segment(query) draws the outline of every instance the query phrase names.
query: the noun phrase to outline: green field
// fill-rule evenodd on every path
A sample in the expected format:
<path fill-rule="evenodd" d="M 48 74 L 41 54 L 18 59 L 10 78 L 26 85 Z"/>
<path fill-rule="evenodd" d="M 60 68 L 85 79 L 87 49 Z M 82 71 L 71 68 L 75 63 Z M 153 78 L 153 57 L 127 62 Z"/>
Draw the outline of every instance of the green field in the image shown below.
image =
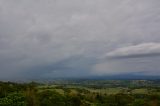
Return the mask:
<path fill-rule="evenodd" d="M 105 80 L 80 81 L 75 80 L 69 81 L 64 80 L 64 81 L 60 80 L 62 81 L 54 81 L 50 83 L 37 83 L 33 82 L 29 83 L 21 83 L 23 84 L 8 82 L 0 82 L 0 106 L 160 106 L 160 85 L 159 81 L 135 80 L 109 80 L 105 81 Z"/>

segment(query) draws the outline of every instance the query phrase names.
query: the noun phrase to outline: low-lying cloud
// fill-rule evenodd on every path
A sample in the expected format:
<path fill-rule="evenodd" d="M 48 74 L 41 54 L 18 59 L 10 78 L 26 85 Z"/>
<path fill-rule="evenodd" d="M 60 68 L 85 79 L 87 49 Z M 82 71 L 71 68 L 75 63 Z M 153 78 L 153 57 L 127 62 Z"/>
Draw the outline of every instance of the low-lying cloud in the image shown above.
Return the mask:
<path fill-rule="evenodd" d="M 58 77 L 70 77 L 89 76 L 93 74 L 102 74 L 109 75 L 107 74 L 136 73 L 141 72 L 148 73 L 148 75 L 152 75 L 160 70 L 159 64 L 160 62 L 159 56 L 160 30 L 159 32 L 160 24 L 160 0 L 13 0 L 0 0 L 0 79 L 22 78 L 40 78 L 49 77 L 53 78 Z M 117 59 L 119 58 L 126 58 L 124 59 Z M 103 56 L 105 58 L 99 58 Z"/>
<path fill-rule="evenodd" d="M 134 45 L 125 47 L 119 48 L 108 53 L 107 53 L 106 57 L 111 58 L 117 59 L 120 58 L 138 58 L 147 57 L 151 57 L 160 56 L 160 43 L 141 43 L 143 44 Z"/>

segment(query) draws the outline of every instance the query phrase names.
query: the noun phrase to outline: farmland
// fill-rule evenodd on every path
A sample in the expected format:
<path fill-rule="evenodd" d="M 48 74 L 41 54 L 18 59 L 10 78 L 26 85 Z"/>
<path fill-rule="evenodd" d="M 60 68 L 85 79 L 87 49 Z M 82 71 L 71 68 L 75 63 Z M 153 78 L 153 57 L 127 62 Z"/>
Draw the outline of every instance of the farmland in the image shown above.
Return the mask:
<path fill-rule="evenodd" d="M 0 106 L 54 106 L 159 106 L 160 104 L 160 87 L 159 80 L 52 80 L 54 81 L 42 82 L 18 83 L 8 82 L 1 82 L 0 85 Z"/>

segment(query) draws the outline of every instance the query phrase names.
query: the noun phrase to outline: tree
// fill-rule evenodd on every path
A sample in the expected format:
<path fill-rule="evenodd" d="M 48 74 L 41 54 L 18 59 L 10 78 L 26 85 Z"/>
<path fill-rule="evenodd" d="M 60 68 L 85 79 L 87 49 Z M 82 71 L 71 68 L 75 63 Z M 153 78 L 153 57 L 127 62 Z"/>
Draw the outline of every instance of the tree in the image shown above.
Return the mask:
<path fill-rule="evenodd" d="M 43 91 L 38 94 L 40 105 L 41 106 L 65 106 L 65 102 L 64 97 L 55 91 L 51 91 L 48 90 L 44 91 Z"/>
<path fill-rule="evenodd" d="M 0 106 L 26 106 L 26 103 L 25 98 L 22 94 L 18 93 L 12 93 L 14 94 L 9 94 L 9 95 L 3 98 L 0 98 Z"/>

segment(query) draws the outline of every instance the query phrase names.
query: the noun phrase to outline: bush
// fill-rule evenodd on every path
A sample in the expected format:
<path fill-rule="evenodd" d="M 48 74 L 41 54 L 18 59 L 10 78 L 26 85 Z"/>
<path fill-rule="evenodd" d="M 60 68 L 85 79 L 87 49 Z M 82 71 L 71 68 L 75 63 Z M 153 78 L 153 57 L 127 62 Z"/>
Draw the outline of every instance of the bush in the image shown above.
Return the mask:
<path fill-rule="evenodd" d="M 9 94 L 7 97 L 1 98 L 0 99 L 0 106 L 26 106 L 26 103 L 25 98 L 22 94 L 18 93 L 11 93 L 13 94 Z"/>

